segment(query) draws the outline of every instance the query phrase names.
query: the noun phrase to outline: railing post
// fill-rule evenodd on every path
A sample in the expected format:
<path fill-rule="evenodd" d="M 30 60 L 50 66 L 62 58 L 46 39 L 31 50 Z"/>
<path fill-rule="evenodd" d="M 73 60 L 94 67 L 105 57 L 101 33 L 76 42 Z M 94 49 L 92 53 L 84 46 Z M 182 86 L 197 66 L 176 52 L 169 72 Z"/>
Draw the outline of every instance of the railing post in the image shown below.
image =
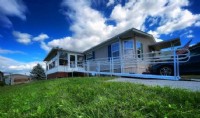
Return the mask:
<path fill-rule="evenodd" d="M 121 73 L 123 73 L 123 57 L 121 55 L 120 60 L 121 64 L 120 62 L 121 68 Z"/>
<path fill-rule="evenodd" d="M 98 60 L 98 72 L 100 72 L 100 62 Z"/>
<path fill-rule="evenodd" d="M 114 72 L 114 65 L 113 56 L 112 59 L 112 75 Z"/>
<path fill-rule="evenodd" d="M 177 80 L 177 60 L 176 55 L 177 57 L 176 53 L 176 50 L 174 48 L 174 79 Z"/>
<path fill-rule="evenodd" d="M 90 68 L 89 65 L 89 61 L 86 61 L 87 68 L 86 69 L 88 78 L 89 76 L 89 72 Z"/>
<path fill-rule="evenodd" d="M 110 66 L 110 73 L 112 73 L 112 58 L 110 56 L 109 60 Z M 112 74 L 111 75 L 112 77 Z"/>
<path fill-rule="evenodd" d="M 179 64 L 179 59 L 178 54 L 176 60 L 177 58 L 177 81 L 178 79 L 179 81 L 180 77 Z"/>

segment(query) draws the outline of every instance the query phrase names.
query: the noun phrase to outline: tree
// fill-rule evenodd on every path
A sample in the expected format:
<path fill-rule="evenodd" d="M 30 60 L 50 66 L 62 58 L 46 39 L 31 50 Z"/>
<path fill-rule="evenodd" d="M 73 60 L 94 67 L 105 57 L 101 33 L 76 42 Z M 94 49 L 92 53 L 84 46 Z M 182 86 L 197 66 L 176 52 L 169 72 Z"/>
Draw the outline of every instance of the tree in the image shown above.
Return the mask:
<path fill-rule="evenodd" d="M 45 71 L 44 70 L 40 64 L 37 64 L 37 65 L 33 67 L 32 71 L 30 72 L 31 74 L 32 79 L 39 80 L 46 79 Z"/>

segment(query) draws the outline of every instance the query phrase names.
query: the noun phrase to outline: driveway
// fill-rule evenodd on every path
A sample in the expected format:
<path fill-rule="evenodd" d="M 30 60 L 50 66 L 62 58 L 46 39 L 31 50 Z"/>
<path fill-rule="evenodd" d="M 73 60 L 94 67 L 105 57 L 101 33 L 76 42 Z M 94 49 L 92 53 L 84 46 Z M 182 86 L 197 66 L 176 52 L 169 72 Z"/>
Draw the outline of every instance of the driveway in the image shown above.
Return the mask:
<path fill-rule="evenodd" d="M 177 81 L 165 80 L 149 79 L 142 79 L 126 78 L 115 78 L 117 79 L 110 80 L 108 81 L 117 82 L 127 82 L 136 83 L 152 86 L 159 86 L 163 87 L 166 86 L 173 88 L 177 88 L 186 89 L 193 91 L 200 91 L 200 82 L 196 81 Z"/>

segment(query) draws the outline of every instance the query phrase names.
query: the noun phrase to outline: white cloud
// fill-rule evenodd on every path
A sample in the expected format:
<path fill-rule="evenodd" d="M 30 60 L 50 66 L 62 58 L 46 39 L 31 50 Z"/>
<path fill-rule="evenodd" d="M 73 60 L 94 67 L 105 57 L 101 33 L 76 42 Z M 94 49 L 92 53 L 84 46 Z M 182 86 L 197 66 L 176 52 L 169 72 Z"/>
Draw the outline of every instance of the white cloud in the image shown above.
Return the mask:
<path fill-rule="evenodd" d="M 23 44 L 27 44 L 26 45 L 31 43 L 31 38 L 32 36 L 30 34 L 26 33 L 22 33 L 17 31 L 13 31 L 13 33 L 14 37 L 18 40 L 16 41 Z"/>
<path fill-rule="evenodd" d="M 34 41 L 44 41 L 44 40 L 49 38 L 50 37 L 46 34 L 41 33 L 41 34 L 36 37 L 33 38 Z"/>
<path fill-rule="evenodd" d="M 152 35 L 153 35 L 154 38 L 159 38 L 160 36 L 158 32 L 150 30 L 150 31 L 147 32 Z"/>
<path fill-rule="evenodd" d="M 107 6 L 110 6 L 114 4 L 115 0 L 109 0 L 109 3 L 108 1 Z"/>
<path fill-rule="evenodd" d="M 14 16 L 18 17 L 23 20 L 27 20 L 26 19 L 25 13 L 27 9 L 26 8 L 26 7 L 22 1 L 23 0 L 0 0 L 0 22 L 3 22 L 0 24 L 6 27 L 10 27 L 12 26 L 12 22 L 9 20 L 8 16 Z"/>
<path fill-rule="evenodd" d="M 193 38 L 195 36 L 191 34 L 190 34 L 186 36 L 188 37 L 186 38 Z"/>
<path fill-rule="evenodd" d="M 164 40 L 158 38 L 161 36 L 158 34 L 158 32 L 150 30 L 150 31 L 147 32 L 152 35 L 154 36 L 152 37 L 154 37 L 156 42 L 160 42 Z"/>
<path fill-rule="evenodd" d="M 47 45 L 46 44 L 44 41 L 44 40 L 49 38 L 50 37 L 46 34 L 42 33 L 39 35 L 35 37 L 34 37 L 31 35 L 27 33 L 22 33 L 18 31 L 13 31 L 13 34 L 17 41 L 18 42 L 26 45 L 32 43 L 30 42 L 35 41 L 40 42 L 40 47 L 46 51 L 46 52 L 50 51 L 51 47 Z M 8 50 L 7 52 L 9 52 Z"/>
<path fill-rule="evenodd" d="M 52 49 L 50 47 L 46 45 L 46 43 L 42 41 L 40 45 L 40 47 L 46 51 L 47 52 L 48 52 Z"/>
<path fill-rule="evenodd" d="M 180 37 L 189 38 L 193 38 L 194 37 L 193 32 L 194 31 L 190 30 L 188 31 L 187 31 L 180 35 Z"/>
<path fill-rule="evenodd" d="M 158 27 L 157 30 L 160 34 L 167 34 L 171 33 L 175 31 L 184 29 L 188 27 L 191 27 L 200 17 L 200 15 L 194 15 L 190 12 L 188 10 L 185 10 L 181 11 L 178 17 L 173 19 L 168 19 L 171 20 L 166 23 Z"/>
<path fill-rule="evenodd" d="M 0 55 L 0 61 L 1 59 L 0 64 L 0 70 L 4 72 L 15 73 L 23 74 L 27 73 L 25 74 L 30 74 L 30 72 L 35 65 L 39 63 L 40 64 L 44 67 L 42 68 L 45 68 L 45 64 L 42 62 L 32 62 L 24 63 L 26 62 L 21 62 L 5 57 L 4 57 Z"/>
<path fill-rule="evenodd" d="M 0 54 L 26 54 L 24 52 L 20 51 L 15 51 L 11 50 L 3 49 L 0 48 Z"/>
<path fill-rule="evenodd" d="M 111 37 L 128 29 L 133 27 L 150 33 L 154 35 L 157 41 L 161 41 L 160 37 L 163 33 L 167 35 L 172 33 L 175 31 L 181 30 L 192 26 L 200 20 L 200 14 L 194 14 L 185 8 L 190 5 L 188 0 L 157 0 L 159 1 L 151 0 L 152 1 L 141 0 L 135 1 L 137 0 L 124 1 L 126 2 L 124 5 L 118 4 L 121 1 L 117 1 L 110 0 L 106 5 L 113 5 L 113 8 L 109 17 L 105 17 L 101 12 L 97 10 L 92 8 L 91 5 L 93 1 L 73 0 L 63 0 L 62 7 L 66 7 L 70 10 L 65 11 L 66 17 L 71 19 L 72 23 L 69 29 L 74 32 L 74 35 L 70 37 L 69 36 L 53 40 L 44 45 L 50 47 L 59 47 L 70 50 L 82 51 L 87 49 L 106 40 Z M 152 19 L 149 27 L 156 26 L 154 29 L 147 29 L 146 24 L 150 17 Z M 115 22 L 116 25 L 107 24 L 107 21 L 111 21 Z"/>
<path fill-rule="evenodd" d="M 155 38 L 156 42 L 160 42 L 164 40 L 163 39 Z"/>
<path fill-rule="evenodd" d="M 66 37 L 58 39 L 56 39 L 47 43 L 48 46 L 53 47 L 61 47 L 65 49 L 80 51 L 82 51 L 91 47 L 107 39 L 110 35 L 113 28 L 113 26 L 109 25 L 106 24 L 106 19 L 99 11 L 95 10 L 90 7 L 90 2 L 81 0 L 65 0 L 62 4 L 63 7 L 67 7 L 71 9 L 65 13 L 67 16 L 68 17 L 74 21 L 70 27 L 70 30 L 76 33 L 72 36 L 74 37 Z"/>
<path fill-rule="evenodd" d="M 199 21 L 195 23 L 195 26 L 200 27 L 200 21 Z"/>

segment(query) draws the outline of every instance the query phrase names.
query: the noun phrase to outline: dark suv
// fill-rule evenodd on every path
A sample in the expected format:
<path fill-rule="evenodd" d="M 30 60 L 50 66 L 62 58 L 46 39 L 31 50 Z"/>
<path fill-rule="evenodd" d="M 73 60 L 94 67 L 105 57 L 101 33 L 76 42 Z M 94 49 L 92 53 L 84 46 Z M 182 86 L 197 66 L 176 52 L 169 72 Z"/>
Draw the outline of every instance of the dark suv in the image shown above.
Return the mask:
<path fill-rule="evenodd" d="M 190 53 L 190 57 L 189 61 L 182 63 L 179 64 L 180 75 L 181 74 L 200 74 L 200 43 L 194 45 L 190 47 L 189 46 Z M 149 71 L 151 74 L 168 75 L 173 75 L 174 71 L 174 64 L 172 63 L 160 63 L 151 65 L 150 64 Z"/>

